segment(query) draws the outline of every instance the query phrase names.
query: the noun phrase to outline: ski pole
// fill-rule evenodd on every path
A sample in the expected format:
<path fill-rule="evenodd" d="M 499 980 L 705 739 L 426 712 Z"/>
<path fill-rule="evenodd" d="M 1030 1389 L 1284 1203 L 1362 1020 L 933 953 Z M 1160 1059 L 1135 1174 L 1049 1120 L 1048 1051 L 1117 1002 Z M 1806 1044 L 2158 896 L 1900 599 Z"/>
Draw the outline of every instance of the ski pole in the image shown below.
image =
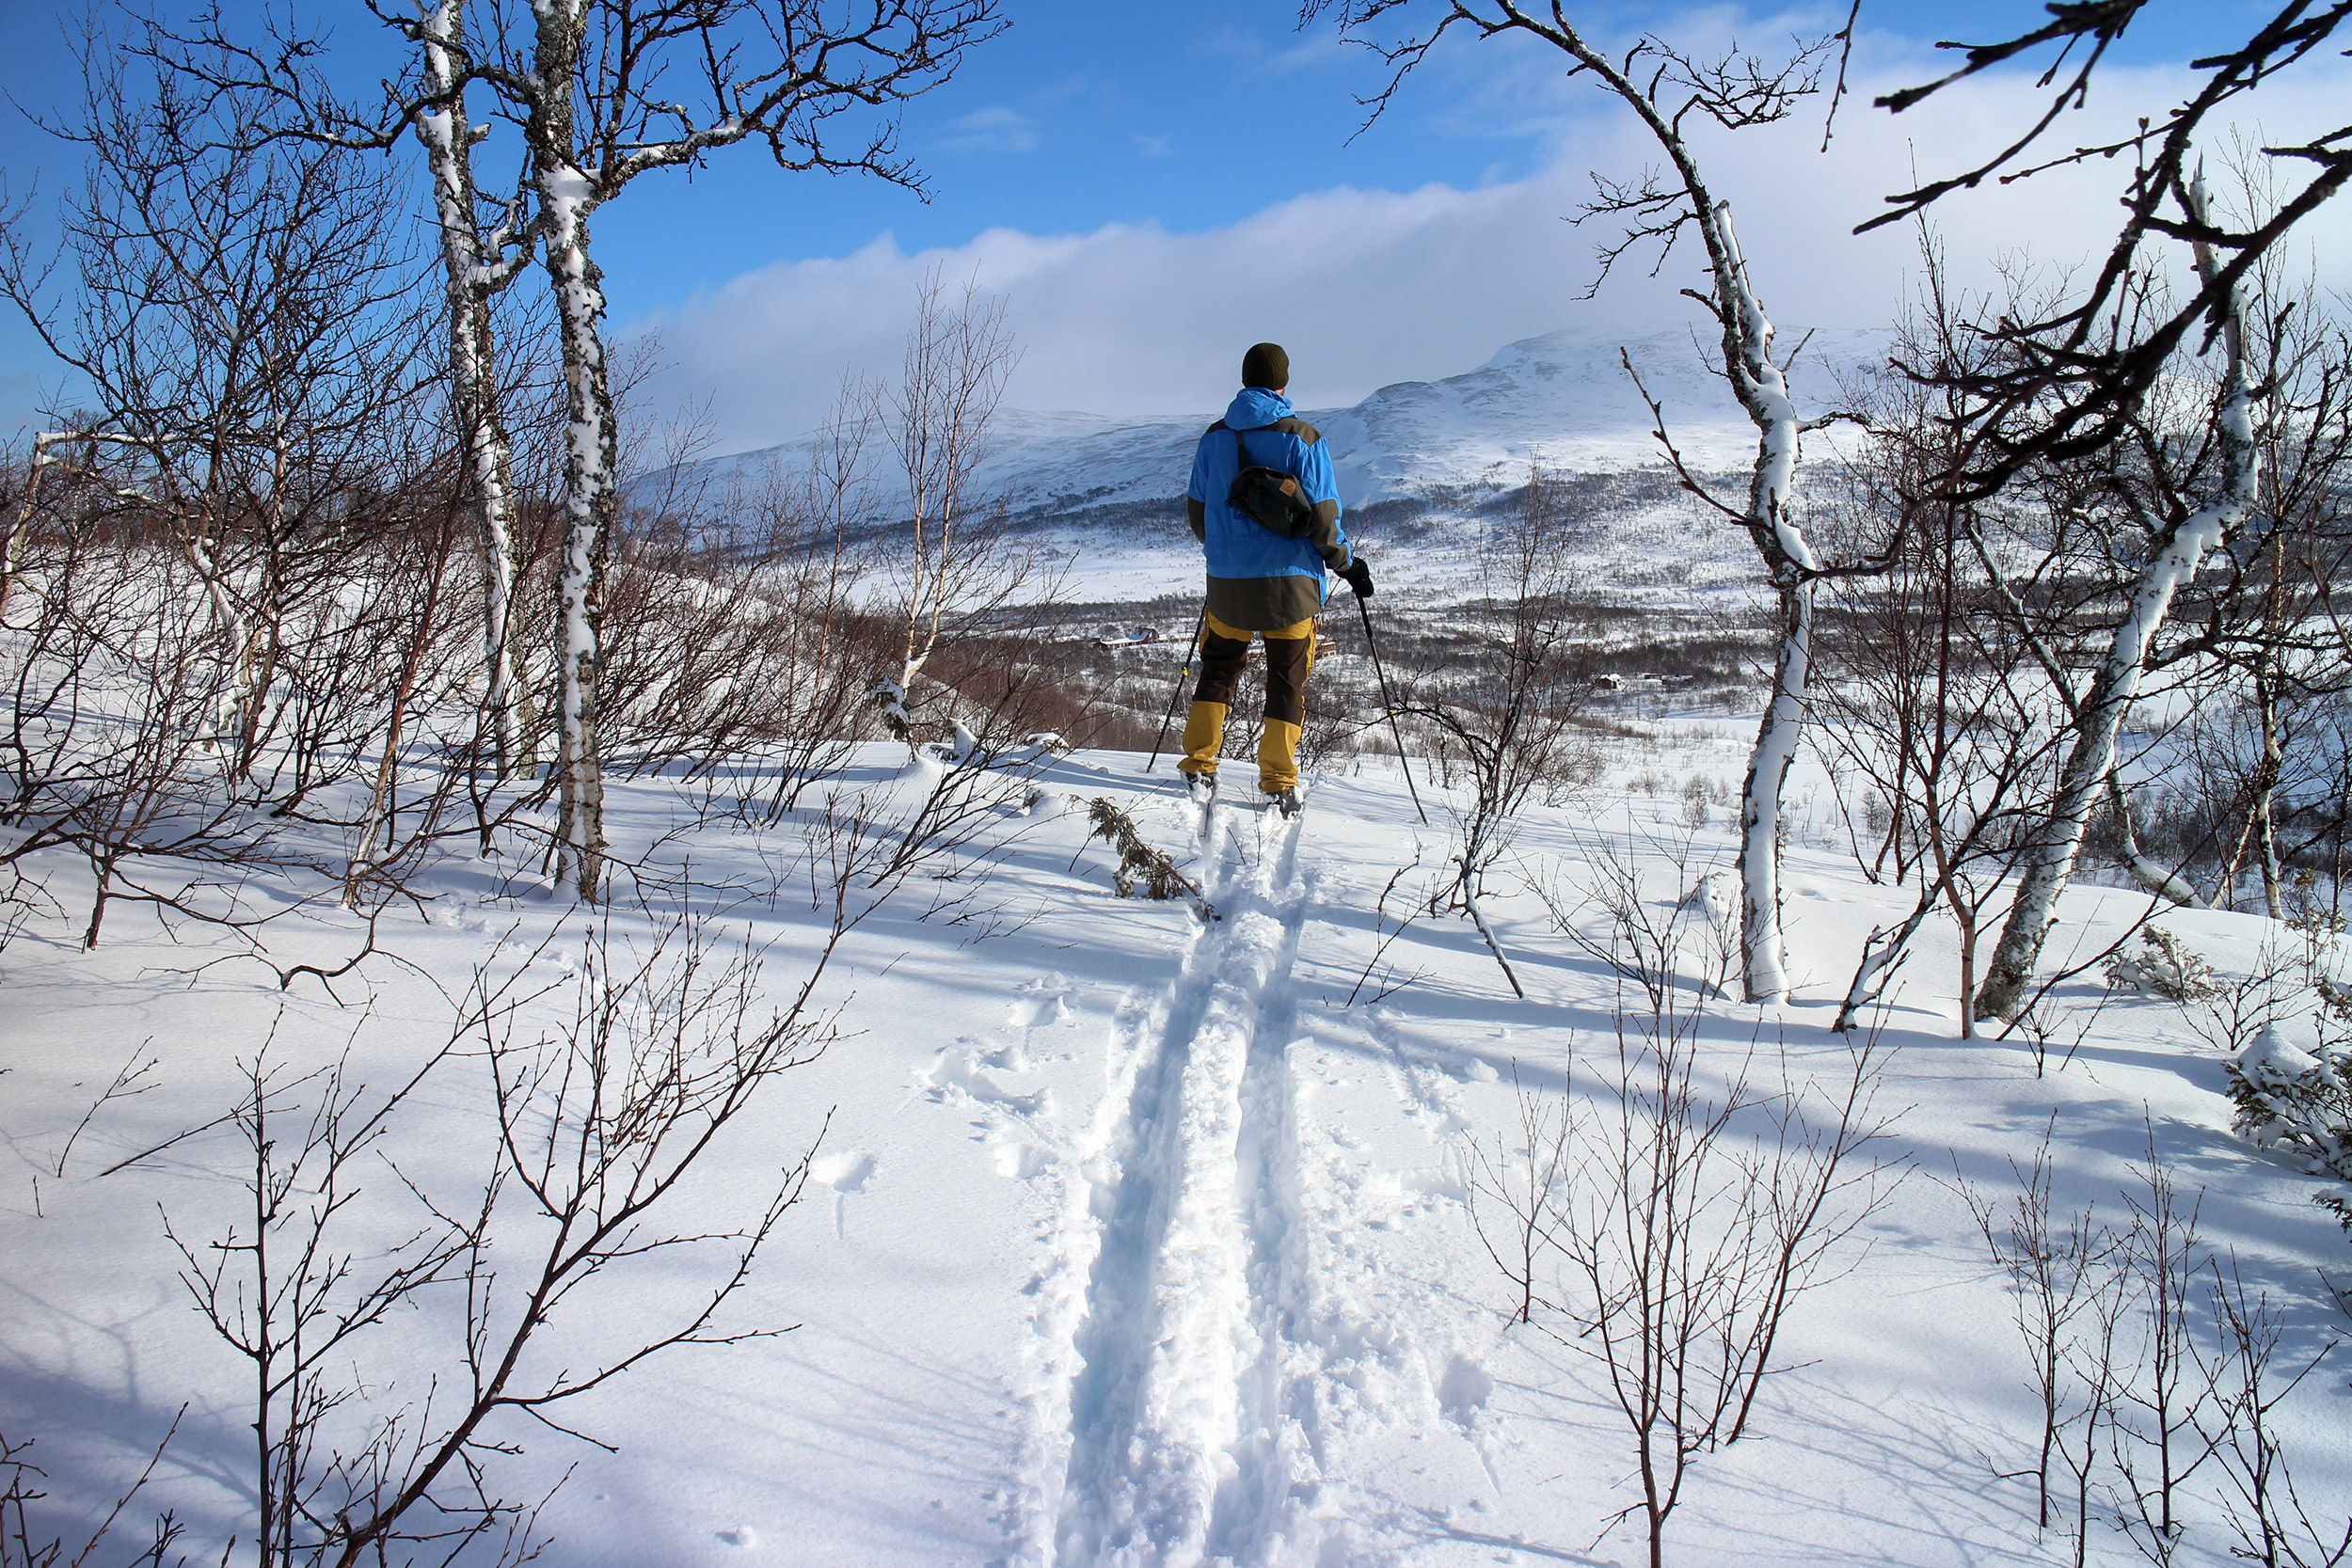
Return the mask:
<path fill-rule="evenodd" d="M 1399 752 L 1400 768 L 1421 821 L 1426 826 L 1428 820 L 1412 782 L 1394 706 L 1378 653 L 1367 605 L 1363 597 L 1359 594 L 1357 599 L 1381 692 L 1383 703 Z"/>
<path fill-rule="evenodd" d="M 1205 626 L 1205 602 L 1187 647 L 1184 664 L 1182 668 L 1150 760 L 1147 764 L 1146 773 L 1152 771 L 1163 748 L 1169 725 L 1190 672 L 1190 659 L 1199 649 Z"/>

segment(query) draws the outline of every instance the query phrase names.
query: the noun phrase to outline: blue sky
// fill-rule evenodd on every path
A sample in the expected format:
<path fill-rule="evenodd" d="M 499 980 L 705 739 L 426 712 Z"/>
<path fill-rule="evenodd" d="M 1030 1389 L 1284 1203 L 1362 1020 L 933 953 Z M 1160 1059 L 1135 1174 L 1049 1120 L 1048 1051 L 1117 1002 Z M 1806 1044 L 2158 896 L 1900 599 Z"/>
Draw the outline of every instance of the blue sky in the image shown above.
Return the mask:
<path fill-rule="evenodd" d="M 971 55 L 955 80 L 908 109 L 903 144 L 929 174 L 930 201 L 872 180 L 781 173 L 740 147 L 696 172 L 652 175 L 599 214 L 595 229 L 616 330 L 661 332 L 667 397 L 718 401 L 722 444 L 739 447 L 801 428 L 845 365 L 882 369 L 920 267 L 934 262 L 1013 293 L 1015 325 L 1040 342 L 1015 387 L 1016 402 L 1073 402 L 1117 413 L 1204 404 L 1228 356 L 1193 339 L 1285 329 L 1280 312 L 1254 316 L 1261 300 L 1322 298 L 1292 332 L 1330 339 L 1323 403 L 1353 399 L 1383 379 L 1467 370 L 1510 338 L 1590 318 L 1578 303 L 1591 240 L 1559 224 L 1587 166 L 1629 172 L 1643 150 L 1589 85 L 1564 84 L 1549 49 L 1464 41 L 1434 57 L 1381 120 L 1359 136 L 1357 97 L 1381 80 L 1377 62 L 1322 25 L 1300 33 L 1284 0 L 1198 0 L 1181 7 L 1116 0 L 1001 0 L 1009 30 Z M 1883 320 L 1898 303 L 1900 237 L 1848 252 L 1841 231 L 1870 212 L 1912 155 L 1934 166 L 1963 141 L 1996 135 L 2023 101 L 2015 79 L 1939 119 L 1915 111 L 1908 126 L 1851 100 L 1840 117 L 1841 163 L 1804 167 L 1796 154 L 1819 131 L 1786 137 L 1759 172 L 1730 159 L 1771 214 L 1802 205 L 1807 262 L 1782 288 L 1806 316 Z M 1957 28 L 1990 37 L 2034 22 L 2041 7 L 2003 0 L 1975 7 L 1866 3 L 1858 71 L 1867 86 L 1906 81 L 1938 66 L 1925 45 Z M 1585 8 L 1597 33 L 1625 36 L 1644 26 L 1769 48 L 1795 30 L 1834 27 L 1843 8 L 1781 14 L 1614 5 Z M 2158 67 L 2243 31 L 2265 8 L 2158 0 L 2115 55 L 2120 68 Z M 56 10 L 3 0 L 19 47 L 0 66 L 10 98 L 27 109 L 69 100 L 74 85 Z M 72 151 L 8 114 L 0 140 L 10 189 L 21 197 L 37 170 L 47 200 L 72 176 Z M 374 23 L 356 2 L 313 9 L 333 22 L 342 69 L 363 76 L 381 59 Z M 0 333 L 0 369 L 14 425 L 37 356 L 14 324 Z M 2052 239 L 2052 212 L 2023 200 L 1954 218 Z M 1671 292 L 1632 285 L 1608 297 L 1626 317 L 1671 311 Z M 1130 297 L 1096 300 L 1092 318 L 1057 311 L 1079 293 L 1125 279 Z M 1153 325 L 1158 303 L 1200 296 Z"/>
<path fill-rule="evenodd" d="M 1409 87 L 1386 117 L 1350 142 L 1362 116 L 1354 100 L 1381 78 L 1368 52 L 1342 45 L 1327 24 L 1300 32 L 1287 0 L 1193 0 L 1182 6 L 1114 0 L 1002 0 L 1009 30 L 971 55 L 954 81 L 909 108 L 904 144 L 930 174 L 930 202 L 870 180 L 784 175 L 746 148 L 691 176 L 647 182 L 600 221 L 615 314 L 630 318 L 773 261 L 849 255 L 887 230 L 908 250 L 960 245 L 992 226 L 1058 234 L 1125 221 L 1192 232 L 1232 223 L 1287 198 L 1341 185 L 1406 190 L 1436 180 L 1460 187 L 1525 177 L 1542 165 L 1583 90 L 1557 103 L 1521 85 L 1492 94 L 1493 55 L 1508 52 L 1518 71 L 1550 75 L 1549 51 L 1508 44 L 1453 50 Z M 1865 23 L 1901 40 L 1931 40 L 1963 10 L 1983 25 L 2039 19 L 2039 4 L 1956 6 L 1866 6 Z M 2180 58 L 2185 29 L 2201 44 L 2256 8 L 2228 4 L 2157 7 L 2169 30 L 2133 31 L 2119 60 Z M 1760 46 L 1779 41 L 1796 25 L 1824 31 L 1839 19 L 1821 9 L 1736 30 Z M 1656 7 L 1593 7 L 1612 33 L 1637 29 Z"/>

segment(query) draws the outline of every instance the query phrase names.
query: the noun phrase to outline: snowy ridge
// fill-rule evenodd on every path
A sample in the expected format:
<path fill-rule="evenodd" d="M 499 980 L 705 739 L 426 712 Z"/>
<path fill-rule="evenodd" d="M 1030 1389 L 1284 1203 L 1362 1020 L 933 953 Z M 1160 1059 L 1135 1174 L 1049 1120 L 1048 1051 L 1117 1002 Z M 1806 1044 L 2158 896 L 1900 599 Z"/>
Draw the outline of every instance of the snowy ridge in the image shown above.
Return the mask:
<path fill-rule="evenodd" d="M 1741 469 L 1753 461 L 1757 436 L 1720 375 L 1714 344 L 1692 329 L 1628 331 L 1581 325 L 1506 344 L 1474 370 L 1436 380 L 1391 383 L 1349 407 L 1301 410 L 1326 435 L 1347 505 L 1425 494 L 1432 487 L 1487 483 L 1517 484 L 1534 460 L 1572 471 L 1614 471 L 1661 462 L 1646 409 L 1625 372 L 1619 352 L 1629 356 L 1665 410 L 1678 448 L 1702 470 Z M 993 452 L 977 476 L 985 490 L 1005 494 L 1016 511 L 1065 512 L 1179 497 L 1185 491 L 1194 445 L 1221 410 L 1123 420 L 1079 412 L 1002 409 L 994 417 Z M 1879 329 L 1791 329 L 1779 334 L 1784 346 L 1806 341 L 1788 377 L 1800 412 L 1811 416 L 1836 402 L 1841 381 L 1885 361 L 1892 335 Z M 709 463 L 716 471 L 803 467 L 814 442 L 807 436 Z M 1311 396 L 1311 379 L 1302 379 L 1295 390 Z"/>
<path fill-rule="evenodd" d="M 1213 810 L 1209 841 L 1224 852 L 1207 888 L 1225 919 L 1192 934 L 1179 975 L 1130 1046 L 1137 1063 L 1114 1165 L 1096 1189 L 1100 1236 L 1074 1347 L 1083 1364 L 1070 1388 L 1067 1469 L 1051 1525 L 1051 1563 L 1182 1568 L 1210 1560 L 1256 1562 L 1287 1516 L 1294 1442 L 1281 1415 L 1282 1328 L 1297 1279 L 1290 1250 L 1297 1212 L 1288 1074 L 1289 980 L 1312 885 L 1296 875 L 1298 826 Z"/>
<path fill-rule="evenodd" d="M 1677 444 L 1696 467 L 1714 472 L 1744 467 L 1754 460 L 1757 436 L 1720 375 L 1719 351 L 1704 338 L 1680 330 L 1631 334 L 1581 326 L 1519 341 L 1504 347 L 1474 372 L 1434 382 L 1406 382 L 1383 388 L 1353 408 L 1314 418 L 1327 434 L 1346 497 L 1356 503 L 1422 493 L 1433 485 L 1486 483 L 1518 484 L 1531 462 L 1576 472 L 1612 472 L 1658 465 L 1661 455 L 1651 432 L 1651 416 L 1624 371 L 1621 350 L 1664 409 Z M 1890 335 L 1881 330 L 1822 330 L 1814 334 L 1789 377 L 1804 412 L 1815 413 L 1835 400 L 1840 379 L 1884 362 Z M 1804 337 L 1802 330 L 1782 335 L 1784 344 Z"/>

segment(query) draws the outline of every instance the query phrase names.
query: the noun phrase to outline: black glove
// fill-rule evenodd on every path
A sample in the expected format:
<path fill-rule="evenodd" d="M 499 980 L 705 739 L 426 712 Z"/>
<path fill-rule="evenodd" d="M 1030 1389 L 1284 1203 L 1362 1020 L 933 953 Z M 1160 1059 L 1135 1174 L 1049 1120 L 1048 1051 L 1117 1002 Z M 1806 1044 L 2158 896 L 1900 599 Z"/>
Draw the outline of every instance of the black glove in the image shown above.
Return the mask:
<path fill-rule="evenodd" d="M 1358 599 L 1369 598 L 1375 592 L 1373 577 L 1368 565 L 1360 556 L 1353 558 L 1348 565 L 1338 573 L 1350 586 Z"/>

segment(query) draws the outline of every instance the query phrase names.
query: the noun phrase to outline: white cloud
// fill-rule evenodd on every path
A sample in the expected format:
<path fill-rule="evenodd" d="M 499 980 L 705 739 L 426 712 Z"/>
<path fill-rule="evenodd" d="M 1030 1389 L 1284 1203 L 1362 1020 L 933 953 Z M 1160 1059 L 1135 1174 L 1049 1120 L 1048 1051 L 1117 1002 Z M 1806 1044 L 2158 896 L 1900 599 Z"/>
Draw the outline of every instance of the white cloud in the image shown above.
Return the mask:
<path fill-rule="evenodd" d="M 937 144 L 945 150 L 974 151 L 1031 152 L 1038 147 L 1040 138 L 1036 121 L 1029 116 L 1007 105 L 989 105 L 961 116 L 949 123 L 949 134 Z"/>
<path fill-rule="evenodd" d="M 919 279 L 932 266 L 1002 294 L 1025 353 L 1008 396 L 1015 406 L 1129 414 L 1216 411 L 1232 392 L 1242 348 L 1264 339 L 1290 348 L 1295 395 L 1307 406 L 1343 405 L 1392 380 L 1436 378 L 1474 368 L 1506 341 L 1564 326 L 1703 323 L 1677 288 L 1696 281 L 1697 247 L 1679 245 L 1658 280 L 1630 265 L 1586 302 L 1599 225 L 1564 222 L 1591 190 L 1587 168 L 1629 175 L 1656 160 L 1624 118 L 1592 113 L 1559 127 L 1555 157 L 1536 175 L 1465 190 L 1438 184 L 1403 192 L 1341 188 L 1294 197 L 1220 230 L 1187 234 L 1121 223 L 1066 236 L 991 230 L 954 248 L 907 255 L 887 233 L 851 256 L 772 264 L 651 321 L 670 365 L 656 398 L 712 399 L 722 450 L 739 450 L 796 435 L 819 420 L 845 368 L 882 372 L 895 366 Z M 1893 119 L 1867 108 L 1869 85 L 1848 108 L 1829 154 L 1817 154 L 1818 121 L 1713 138 L 1701 151 L 1716 191 L 1731 199 L 1758 285 L 1777 320 L 1796 325 L 1870 325 L 1892 319 L 1909 291 L 1916 241 L 1899 227 L 1854 238 L 1849 230 L 1920 170 L 1940 174 L 2015 123 L 2037 96 L 2017 81 L 1974 84 Z M 2102 162 L 2009 187 L 1960 193 L 1937 208 L 1937 223 L 1962 284 L 1987 289 L 2004 260 L 2080 267 L 2111 239 L 2121 164 Z M 2335 78 L 2264 93 L 2261 104 L 2274 137 L 2319 119 L 2344 83 Z M 2325 211 L 2308 237 L 2328 287 L 2352 282 L 2352 198 Z M 2108 75 L 2103 101 L 2118 114 L 2173 93 L 2165 77 Z M 2104 128 L 2088 115 L 2064 129 L 2070 144 Z"/>

